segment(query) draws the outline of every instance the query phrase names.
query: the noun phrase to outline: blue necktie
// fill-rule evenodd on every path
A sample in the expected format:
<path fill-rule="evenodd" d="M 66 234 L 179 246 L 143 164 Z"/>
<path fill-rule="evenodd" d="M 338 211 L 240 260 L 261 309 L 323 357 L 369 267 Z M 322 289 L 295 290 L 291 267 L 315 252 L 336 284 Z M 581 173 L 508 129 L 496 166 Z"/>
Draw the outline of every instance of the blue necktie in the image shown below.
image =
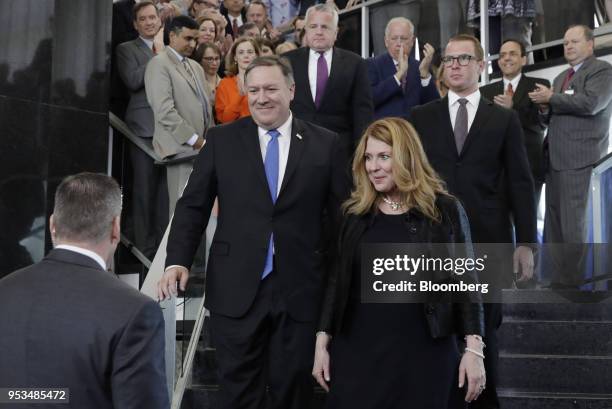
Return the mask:
<path fill-rule="evenodd" d="M 279 151 L 278 138 L 280 134 L 277 130 L 273 129 L 266 132 L 270 137 L 267 147 L 264 163 L 265 171 L 268 184 L 273 204 L 277 199 L 279 167 Z M 271 234 L 265 265 L 262 274 L 262 280 L 273 270 L 273 234 Z"/>

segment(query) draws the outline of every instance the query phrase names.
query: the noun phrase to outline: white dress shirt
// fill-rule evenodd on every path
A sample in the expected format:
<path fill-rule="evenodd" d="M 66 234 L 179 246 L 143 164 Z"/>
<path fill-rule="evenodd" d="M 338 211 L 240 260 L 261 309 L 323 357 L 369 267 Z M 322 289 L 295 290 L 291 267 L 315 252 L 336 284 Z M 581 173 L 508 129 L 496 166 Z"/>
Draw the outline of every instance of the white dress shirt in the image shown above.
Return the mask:
<path fill-rule="evenodd" d="M 468 133 L 470 129 L 475 117 L 481 97 L 481 94 L 479 90 L 477 90 L 473 93 L 465 97 L 462 97 L 453 92 L 454 91 L 449 90 L 448 94 L 449 110 L 451 122 L 453 129 L 454 129 L 457 113 L 460 105 L 458 101 L 461 98 L 465 98 L 469 101 L 466 105 L 468 116 Z"/>
<path fill-rule="evenodd" d="M 228 14 L 228 15 L 230 22 L 230 28 L 233 27 L 234 20 L 236 20 L 237 27 L 241 27 L 244 23 L 243 24 L 242 16 L 240 15 L 236 17 L 234 17 Z"/>
<path fill-rule="evenodd" d="M 88 257 L 92 259 L 98 263 L 102 269 L 106 271 L 107 267 L 105 261 L 96 253 L 90 250 L 84 248 L 71 245 L 61 244 L 54 247 L 56 249 L 62 249 L 72 251 Z"/>
<path fill-rule="evenodd" d="M 139 37 L 148 47 L 148 48 L 152 50 L 153 48 L 153 40 L 146 39 L 140 36 Z"/>
<path fill-rule="evenodd" d="M 287 164 L 290 144 L 291 140 L 292 122 L 292 115 L 290 112 L 289 119 L 276 129 L 281 134 L 278 136 L 279 150 L 279 170 L 277 188 L 277 197 L 280 192 L 281 187 Z M 263 160 L 265 161 L 265 158 L 268 144 L 272 137 L 266 133 L 269 131 L 258 126 L 259 143 Z"/>
<path fill-rule="evenodd" d="M 519 73 L 518 75 L 511 80 L 506 79 L 504 76 L 503 81 L 503 85 L 504 83 L 503 90 L 504 95 L 508 88 L 508 84 L 512 84 L 513 93 L 514 92 L 516 92 L 518 85 L 519 82 L 522 76 L 522 73 Z"/>
<path fill-rule="evenodd" d="M 314 50 L 310 49 L 309 55 L 308 70 L 308 76 L 310 84 L 311 93 L 312 93 L 313 101 L 317 100 L 316 99 L 317 72 L 317 65 L 320 54 Z M 331 71 L 333 48 L 331 48 L 323 53 L 324 57 L 327 63 L 328 73 L 328 78 Z"/>

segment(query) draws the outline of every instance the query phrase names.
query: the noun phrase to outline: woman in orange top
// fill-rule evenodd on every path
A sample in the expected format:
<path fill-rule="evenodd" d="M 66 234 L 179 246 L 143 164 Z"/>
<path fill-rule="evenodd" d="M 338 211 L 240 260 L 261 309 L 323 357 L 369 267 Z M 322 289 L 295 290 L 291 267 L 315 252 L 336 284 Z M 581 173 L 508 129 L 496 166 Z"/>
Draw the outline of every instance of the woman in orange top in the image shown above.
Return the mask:
<path fill-rule="evenodd" d="M 251 38 L 241 37 L 236 40 L 226 58 L 226 72 L 227 76 L 219 83 L 216 93 L 215 100 L 215 110 L 218 123 L 227 123 L 249 115 L 248 101 L 244 84 L 244 73 L 249 64 L 259 55 L 259 48 L 255 41 Z"/>

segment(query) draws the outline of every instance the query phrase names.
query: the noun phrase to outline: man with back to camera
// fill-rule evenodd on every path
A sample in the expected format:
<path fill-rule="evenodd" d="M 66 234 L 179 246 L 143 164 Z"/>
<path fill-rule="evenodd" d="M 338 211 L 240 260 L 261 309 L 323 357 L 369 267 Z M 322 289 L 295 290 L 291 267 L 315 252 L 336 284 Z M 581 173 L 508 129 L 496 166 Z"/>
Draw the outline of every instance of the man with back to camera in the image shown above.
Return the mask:
<path fill-rule="evenodd" d="M 157 303 L 129 286 L 107 271 L 120 237 L 121 190 L 111 177 L 102 174 L 82 173 L 64 179 L 56 190 L 54 210 L 49 222 L 54 248 L 41 262 L 11 274 L 0 281 L 0 385 L 4 388 L 69 388 L 68 404 L 57 406 L 79 409 L 114 409 L 169 408 L 164 359 L 164 324 L 161 311 Z"/>
<path fill-rule="evenodd" d="M 461 34 L 450 39 L 441 62 L 445 65 L 444 78 L 450 92 L 445 98 L 414 108 L 411 115 L 412 123 L 419 134 L 425 151 L 433 167 L 446 182 L 449 192 L 460 199 L 466 210 L 469 220 L 473 243 L 513 243 L 513 220 L 517 246 L 514 251 L 512 263 L 515 274 L 521 273 L 520 281 L 532 277 L 534 264 L 531 246 L 536 242 L 536 214 L 533 183 L 522 138 L 521 125 L 515 112 L 501 107 L 482 97 L 478 87 L 478 79 L 485 66 L 484 53 L 478 39 L 472 36 Z M 498 352 L 496 331 L 502 322 L 501 303 L 488 303 L 484 305 L 485 319 L 485 365 L 488 381 L 480 397 L 470 405 L 474 408 L 500 408 L 496 390 L 497 380 Z M 496 268 L 504 272 L 505 263 Z"/>
<path fill-rule="evenodd" d="M 548 126 L 547 142 L 548 146 L 548 168 L 545 193 L 546 207 L 544 233 L 544 242 L 554 244 L 549 247 L 552 264 L 552 278 L 551 287 L 563 289 L 577 288 L 584 277 L 588 247 L 580 245 L 588 241 L 588 224 L 587 219 L 592 167 L 606 154 L 609 143 L 609 131 L 612 112 L 612 66 L 607 62 L 597 59 L 594 55 L 594 39 L 592 30 L 586 26 L 579 25 L 568 28 L 564 37 L 564 55 L 570 67 L 562 72 L 554 79 L 552 89 L 538 83 L 537 89 L 529 94 L 532 101 L 540 106 L 541 118 Z"/>
<path fill-rule="evenodd" d="M 213 125 L 211 104 L 208 98 L 208 83 L 205 78 L 203 69 L 199 63 L 188 58 L 195 48 L 199 32 L 198 24 L 188 16 L 178 16 L 171 20 L 168 27 L 170 41 L 168 46 L 148 62 L 145 73 L 145 84 L 147 99 L 153 110 L 155 121 L 153 143 L 155 150 L 161 158 L 167 158 L 177 154 L 199 150 L 205 143 L 204 137 L 208 127 Z M 184 187 L 192 168 L 192 161 L 166 166 L 170 215 L 173 215 L 175 205 Z"/>
<path fill-rule="evenodd" d="M 303 47 L 284 54 L 292 64 L 296 83 L 296 94 L 291 105 L 292 111 L 298 118 L 309 121 L 338 133 L 348 153 L 352 153 L 363 132 L 373 119 L 373 107 L 366 62 L 359 56 L 349 51 L 334 47 L 338 30 L 338 14 L 336 8 L 329 4 L 320 4 L 309 8 L 306 14 L 305 36 L 308 47 Z"/>
<path fill-rule="evenodd" d="M 386 27 L 384 41 L 388 52 L 368 60 L 368 70 L 375 110 L 374 115 L 375 119 L 386 117 L 400 117 L 407 118 L 411 108 L 437 99 L 440 97 L 430 71 L 431 62 L 434 55 L 434 48 L 429 44 L 425 44 L 423 60 L 419 63 L 411 54 L 414 43 L 414 27 L 411 21 L 403 17 L 395 17 L 389 21 Z"/>
<path fill-rule="evenodd" d="M 147 100 L 144 78 L 147 64 L 155 55 L 164 49 L 163 32 L 157 8 L 152 1 L 141 1 L 134 6 L 134 19 L 133 24 L 139 34 L 139 38 L 119 44 L 116 51 L 116 65 L 123 82 L 130 91 L 130 98 L 125 116 L 126 124 L 135 135 L 150 143 L 153 137 L 155 125 L 153 112 Z M 132 195 L 133 209 L 134 243 L 148 258 L 152 259 L 161 240 L 168 222 L 168 194 L 164 167 L 156 165 L 148 155 L 133 143 L 128 143 L 133 175 Z"/>
<path fill-rule="evenodd" d="M 546 127 L 540 122 L 538 105 L 533 103 L 530 99 L 528 93 L 535 89 L 537 83 L 549 86 L 549 81 L 545 79 L 532 77 L 522 74 L 522 69 L 527 63 L 526 48 L 518 40 L 508 39 L 502 45 L 499 51 L 498 64 L 502 73 L 502 80 L 482 87 L 480 91 L 484 97 L 503 107 L 516 111 L 519 117 L 523 131 L 525 148 L 527 153 L 531 171 L 535 184 L 535 200 L 536 208 L 539 201 L 545 173 L 543 146 L 544 135 Z"/>
<path fill-rule="evenodd" d="M 240 409 L 265 407 L 280 409 L 309 408 L 313 390 L 311 373 L 315 340 L 316 323 L 325 273 L 325 252 L 321 242 L 323 209 L 327 210 L 327 223 L 336 226 L 340 215 L 340 204 L 348 196 L 350 184 L 345 171 L 346 158 L 337 134 L 294 117 L 289 108 L 295 88 L 291 66 L 280 57 L 259 57 L 252 62 L 244 74 L 251 116 L 209 130 L 205 146 L 196 159 L 193 172 L 177 206 L 168 241 L 165 273 L 158 284 L 159 299 L 176 295 L 177 280 L 181 289 L 185 289 L 194 255 L 214 201 L 218 197 L 219 208 L 218 225 L 211 246 L 206 279 L 206 307 L 210 310 L 212 342 L 216 348 L 220 386 L 219 407 L 225 409 Z"/>

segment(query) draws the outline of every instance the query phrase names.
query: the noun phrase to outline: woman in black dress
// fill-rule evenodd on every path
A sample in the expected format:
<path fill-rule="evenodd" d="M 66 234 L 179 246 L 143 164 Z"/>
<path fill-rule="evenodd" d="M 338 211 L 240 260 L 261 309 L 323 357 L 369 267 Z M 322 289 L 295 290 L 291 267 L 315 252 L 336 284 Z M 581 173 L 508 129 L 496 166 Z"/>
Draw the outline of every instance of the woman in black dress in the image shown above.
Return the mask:
<path fill-rule="evenodd" d="M 362 304 L 360 294 L 360 246 L 364 243 L 462 243 L 470 247 L 469 228 L 464 211 L 458 201 L 446 193 L 442 182 L 428 163 L 416 132 L 408 122 L 399 118 L 385 118 L 377 121 L 368 127 L 357 148 L 353 162 L 354 189 L 349 200 L 344 204 L 345 218 L 336 251 L 335 264 L 326 289 L 316 347 L 313 375 L 321 386 L 328 391 L 327 409 L 356 409 L 440 409 L 460 407 L 478 397 L 485 385 L 483 358 L 483 313 L 480 301 L 461 303 Z M 461 357 L 456 336 L 464 337 L 466 346 Z M 467 393 L 460 395 L 458 389 L 465 385 Z"/>

